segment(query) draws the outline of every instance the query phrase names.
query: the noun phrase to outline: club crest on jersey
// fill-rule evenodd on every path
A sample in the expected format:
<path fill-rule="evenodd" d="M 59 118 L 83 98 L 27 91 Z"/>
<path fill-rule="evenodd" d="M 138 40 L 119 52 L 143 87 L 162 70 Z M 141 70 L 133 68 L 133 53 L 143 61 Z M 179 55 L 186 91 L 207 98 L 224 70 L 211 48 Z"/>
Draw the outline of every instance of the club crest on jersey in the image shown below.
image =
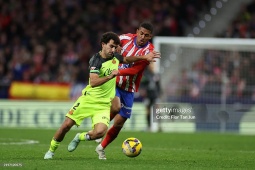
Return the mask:
<path fill-rule="evenodd" d="M 112 62 L 114 64 L 117 62 L 115 61 L 117 60 L 113 59 Z"/>

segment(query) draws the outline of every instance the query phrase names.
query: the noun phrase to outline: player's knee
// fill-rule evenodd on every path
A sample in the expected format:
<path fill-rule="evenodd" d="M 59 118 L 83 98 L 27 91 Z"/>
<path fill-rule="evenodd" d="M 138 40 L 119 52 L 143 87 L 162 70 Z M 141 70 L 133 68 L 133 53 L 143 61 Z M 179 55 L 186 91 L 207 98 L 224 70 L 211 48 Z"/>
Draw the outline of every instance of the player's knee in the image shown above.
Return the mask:
<path fill-rule="evenodd" d="M 111 109 L 111 113 L 116 114 L 120 112 L 121 106 L 122 105 L 112 105 Z"/>
<path fill-rule="evenodd" d="M 117 114 L 121 111 L 120 110 L 121 107 L 116 106 L 117 107 L 113 107 L 111 110 L 111 113 L 116 114 Z"/>

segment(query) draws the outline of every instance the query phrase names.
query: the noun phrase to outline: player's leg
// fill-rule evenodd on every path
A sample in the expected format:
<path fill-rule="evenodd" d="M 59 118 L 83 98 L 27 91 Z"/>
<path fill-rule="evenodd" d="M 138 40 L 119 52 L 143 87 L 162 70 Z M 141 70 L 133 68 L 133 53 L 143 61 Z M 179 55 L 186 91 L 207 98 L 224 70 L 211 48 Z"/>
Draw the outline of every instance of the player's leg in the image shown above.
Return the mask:
<path fill-rule="evenodd" d="M 122 105 L 120 112 L 115 116 L 113 125 L 108 131 L 105 137 L 101 143 L 97 146 L 96 150 L 99 155 L 100 151 L 103 152 L 104 152 L 104 150 L 118 135 L 125 123 L 128 118 L 130 118 L 132 110 L 133 101 L 134 95 L 134 93 L 118 89 L 120 96 L 121 105 Z"/>
<path fill-rule="evenodd" d="M 116 94 L 114 98 L 111 102 L 110 115 L 110 122 L 116 115 L 117 114 L 118 114 L 121 108 L 120 93 L 118 88 L 116 88 Z M 101 138 L 97 139 L 94 141 L 99 144 L 101 143 L 103 139 Z"/>
<path fill-rule="evenodd" d="M 61 126 L 56 132 L 52 140 L 51 141 L 49 149 L 46 153 L 44 157 L 44 159 L 52 159 L 54 155 L 54 153 L 57 149 L 60 144 L 60 143 L 64 138 L 66 134 L 71 128 L 75 123 L 76 122 L 68 117 L 66 117 L 66 118 L 62 125 Z"/>
<path fill-rule="evenodd" d="M 117 114 L 118 114 L 121 108 L 121 104 L 119 95 L 120 95 L 117 89 L 116 91 L 116 95 L 112 101 L 111 102 L 110 117 L 110 122 L 116 115 Z M 94 141 L 97 143 L 101 143 L 103 139 L 101 138 L 97 139 Z"/>
<path fill-rule="evenodd" d="M 100 138 L 102 138 L 105 134 L 107 131 L 108 127 L 109 126 L 103 123 L 97 123 L 94 127 L 94 129 L 88 132 L 87 135 L 89 136 L 90 140 L 94 140 Z"/>
<path fill-rule="evenodd" d="M 105 138 L 104 139 L 101 143 L 102 147 L 105 148 L 116 138 L 124 125 L 127 119 L 128 118 L 126 118 L 119 114 L 117 114 L 114 119 L 114 121 L 113 125 L 108 131 Z"/>
<path fill-rule="evenodd" d="M 87 132 L 77 133 L 75 137 L 73 139 L 68 146 L 68 151 L 72 152 L 73 151 L 76 149 L 80 141 L 88 141 L 97 139 L 103 137 L 107 131 L 109 125 L 110 119 L 109 121 L 110 103 L 108 102 L 104 103 L 106 104 L 101 104 L 97 106 L 95 104 L 93 105 L 91 104 L 87 106 L 92 108 L 87 108 L 85 112 L 89 112 L 91 114 L 89 114 L 92 120 L 92 130 L 91 130 Z"/>
<path fill-rule="evenodd" d="M 85 118 L 90 116 L 88 112 L 87 112 L 89 104 L 86 102 L 89 101 L 88 96 L 83 95 L 78 98 L 78 99 L 71 108 L 69 112 L 65 115 L 74 121 L 77 126 L 81 126 L 80 125 Z M 77 133 L 73 139 L 71 143 L 72 144 L 71 146 L 76 148 L 78 145 L 80 141 L 79 139 L 80 133 Z M 70 146 L 68 146 L 68 151 L 70 148 Z"/>
<path fill-rule="evenodd" d="M 117 114 L 120 112 L 121 107 L 120 94 L 119 95 L 116 91 L 116 96 L 114 98 L 111 102 L 110 116 L 110 120 L 112 120 L 115 116 Z"/>
<path fill-rule="evenodd" d="M 114 123 L 113 125 L 108 131 L 106 136 L 102 142 L 102 143 L 97 146 L 95 151 L 98 153 L 99 157 L 99 159 L 106 159 L 106 158 L 104 150 L 106 147 L 108 145 L 117 137 L 122 128 L 124 124 L 127 119 L 127 118 L 122 117 L 120 114 L 117 114 L 114 119 Z"/>
<path fill-rule="evenodd" d="M 102 123 L 97 123 L 94 128 L 94 129 L 87 132 L 77 133 L 76 135 L 73 139 L 68 146 L 68 151 L 71 152 L 75 150 L 80 142 L 81 141 L 87 141 L 99 139 L 103 137 L 107 131 L 108 127 L 106 124 Z"/>
<path fill-rule="evenodd" d="M 131 117 L 132 108 L 133 104 L 134 93 L 125 91 L 125 90 L 118 89 L 119 97 L 119 102 L 122 103 L 118 105 L 122 106 L 119 112 L 120 113 L 116 115 L 114 119 L 114 123 L 113 125 L 108 131 L 105 138 L 104 139 L 101 143 L 102 148 L 106 148 L 118 135 L 125 123 L 127 119 Z"/>

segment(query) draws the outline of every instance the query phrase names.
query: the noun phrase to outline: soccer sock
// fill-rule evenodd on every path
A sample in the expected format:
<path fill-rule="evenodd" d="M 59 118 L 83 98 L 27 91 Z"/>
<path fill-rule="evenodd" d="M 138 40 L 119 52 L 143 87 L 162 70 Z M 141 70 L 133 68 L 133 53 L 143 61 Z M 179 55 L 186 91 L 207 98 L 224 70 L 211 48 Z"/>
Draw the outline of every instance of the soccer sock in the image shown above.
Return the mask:
<path fill-rule="evenodd" d="M 49 150 L 52 152 L 55 152 L 58 147 L 60 144 L 61 143 L 57 141 L 53 138 L 51 141 Z"/>
<path fill-rule="evenodd" d="M 80 141 L 91 140 L 89 134 L 86 133 L 88 132 L 84 132 L 79 135 L 79 139 Z"/>
<path fill-rule="evenodd" d="M 111 143 L 118 135 L 121 129 L 122 128 L 117 128 L 113 126 L 112 126 L 108 131 L 105 137 L 101 143 L 102 147 L 104 148 L 108 147 L 106 146 Z"/>

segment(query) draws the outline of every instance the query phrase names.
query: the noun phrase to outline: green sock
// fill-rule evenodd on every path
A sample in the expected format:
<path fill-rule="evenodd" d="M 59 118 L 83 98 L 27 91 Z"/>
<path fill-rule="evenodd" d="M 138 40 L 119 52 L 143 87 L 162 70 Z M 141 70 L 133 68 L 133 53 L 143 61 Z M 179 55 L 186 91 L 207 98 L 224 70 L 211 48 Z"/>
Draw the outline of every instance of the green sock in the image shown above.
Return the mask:
<path fill-rule="evenodd" d="M 50 148 L 48 149 L 52 152 L 55 152 L 58 147 L 60 144 L 61 143 L 57 141 L 53 138 L 51 141 Z"/>
<path fill-rule="evenodd" d="M 86 133 L 88 132 L 82 132 L 84 133 L 80 133 L 79 138 L 80 141 L 90 140 L 90 136 Z"/>

